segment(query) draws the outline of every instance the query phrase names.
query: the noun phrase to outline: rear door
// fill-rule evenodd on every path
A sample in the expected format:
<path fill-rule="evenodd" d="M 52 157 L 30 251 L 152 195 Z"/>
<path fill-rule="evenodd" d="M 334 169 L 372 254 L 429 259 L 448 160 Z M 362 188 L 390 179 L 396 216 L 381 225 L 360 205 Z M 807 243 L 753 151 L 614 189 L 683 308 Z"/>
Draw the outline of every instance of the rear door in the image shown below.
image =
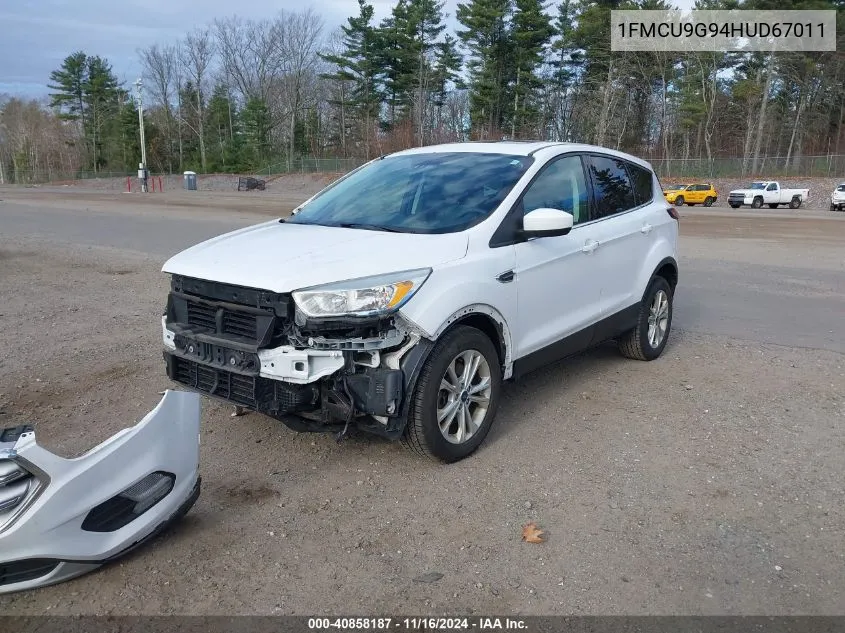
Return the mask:
<path fill-rule="evenodd" d="M 641 291 L 637 286 L 638 278 L 652 242 L 652 231 L 656 222 L 652 215 L 656 206 L 654 198 L 654 176 L 650 170 L 609 155 L 592 154 L 587 157 L 588 172 L 593 193 L 594 209 L 592 222 L 594 238 L 599 244 L 594 253 L 593 272 L 596 283 L 601 285 L 601 313 L 603 317 L 610 317 L 639 302 Z M 665 200 L 658 200 L 665 206 Z"/>

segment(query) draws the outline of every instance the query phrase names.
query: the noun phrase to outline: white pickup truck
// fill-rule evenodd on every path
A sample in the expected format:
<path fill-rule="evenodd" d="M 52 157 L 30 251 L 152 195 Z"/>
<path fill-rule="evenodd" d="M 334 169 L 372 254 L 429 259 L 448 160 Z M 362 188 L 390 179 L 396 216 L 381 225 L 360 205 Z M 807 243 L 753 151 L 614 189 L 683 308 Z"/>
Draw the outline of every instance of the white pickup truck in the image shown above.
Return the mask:
<path fill-rule="evenodd" d="M 787 189 L 781 188 L 779 182 L 773 181 L 758 181 L 751 183 L 750 188 L 730 191 L 728 197 L 728 203 L 733 209 L 744 205 L 748 205 L 754 208 L 760 208 L 765 204 L 774 209 L 783 204 L 788 204 L 791 209 L 798 209 L 809 197 L 809 189 Z"/>

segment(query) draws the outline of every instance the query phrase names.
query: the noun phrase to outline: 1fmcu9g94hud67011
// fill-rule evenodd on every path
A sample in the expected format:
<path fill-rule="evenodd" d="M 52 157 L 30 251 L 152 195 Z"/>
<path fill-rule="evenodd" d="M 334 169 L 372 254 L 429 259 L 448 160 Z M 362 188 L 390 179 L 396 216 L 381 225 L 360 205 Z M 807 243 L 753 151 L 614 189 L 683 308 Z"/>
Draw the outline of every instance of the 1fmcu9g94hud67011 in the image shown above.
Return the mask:
<path fill-rule="evenodd" d="M 613 338 L 627 357 L 649 361 L 660 356 L 669 336 L 677 274 L 678 218 L 648 162 L 601 147 L 543 142 L 456 143 L 415 149 L 376 159 L 343 177 L 297 208 L 290 218 L 270 221 L 208 240 L 172 257 L 162 269 L 171 276 L 171 288 L 162 320 L 164 353 L 169 378 L 181 385 L 239 407 L 275 417 L 296 430 L 345 433 L 352 427 L 402 441 L 418 452 L 449 463 L 468 456 L 483 442 L 495 417 L 504 381 Z"/>

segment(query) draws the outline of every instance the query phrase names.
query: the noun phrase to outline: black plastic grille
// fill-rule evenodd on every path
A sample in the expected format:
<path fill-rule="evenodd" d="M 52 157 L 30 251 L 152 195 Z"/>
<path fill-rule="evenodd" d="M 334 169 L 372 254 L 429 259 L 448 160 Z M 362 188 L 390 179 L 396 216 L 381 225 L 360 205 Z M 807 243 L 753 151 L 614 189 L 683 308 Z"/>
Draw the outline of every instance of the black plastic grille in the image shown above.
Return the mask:
<path fill-rule="evenodd" d="M 195 390 L 256 410 L 274 415 L 315 408 L 319 399 L 319 389 L 314 385 L 296 385 L 257 376 L 242 375 L 196 362 L 176 355 L 165 352 L 164 356 L 168 366 L 168 375 L 173 380 Z"/>
<path fill-rule="evenodd" d="M 4 564 L 0 564 L 0 586 L 14 584 L 34 580 L 46 575 L 54 570 L 58 566 L 59 561 L 52 559 L 28 559 Z"/>
<path fill-rule="evenodd" d="M 256 334 L 257 319 L 255 315 L 228 311 L 224 311 L 222 321 L 222 333 L 249 338 L 254 338 Z"/>
<path fill-rule="evenodd" d="M 188 301 L 187 307 L 188 324 L 205 328 L 212 330 L 216 330 L 216 311 L 212 306 L 198 302 Z"/>
<path fill-rule="evenodd" d="M 255 339 L 257 335 L 257 316 L 251 313 L 241 312 L 223 308 L 216 308 L 212 305 L 195 301 L 187 301 L 187 319 L 188 325 L 204 328 L 213 332 L 217 332 L 217 319 L 220 318 L 221 322 L 220 334 L 227 334 L 244 338 Z"/>
<path fill-rule="evenodd" d="M 256 406 L 256 379 L 251 376 L 246 376 L 217 369 L 188 360 L 173 356 L 174 370 L 174 380 L 203 392 L 248 406 Z"/>

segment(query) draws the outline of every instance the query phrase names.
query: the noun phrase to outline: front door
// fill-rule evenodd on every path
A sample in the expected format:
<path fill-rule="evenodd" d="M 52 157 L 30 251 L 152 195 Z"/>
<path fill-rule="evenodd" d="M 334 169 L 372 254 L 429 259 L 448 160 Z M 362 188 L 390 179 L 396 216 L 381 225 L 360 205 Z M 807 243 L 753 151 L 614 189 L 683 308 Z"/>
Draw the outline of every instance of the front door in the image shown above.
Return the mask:
<path fill-rule="evenodd" d="M 590 196 L 581 159 L 579 155 L 566 155 L 549 163 L 523 194 L 521 214 L 540 208 L 554 208 L 574 215 L 574 228 L 565 236 L 536 238 L 516 244 L 516 271 L 518 306 L 517 326 L 515 336 L 517 358 L 522 358 L 518 374 L 567 354 L 589 344 L 592 335 L 592 325 L 598 316 L 601 285 L 594 273 L 595 249 L 595 226 L 590 223 Z"/>

